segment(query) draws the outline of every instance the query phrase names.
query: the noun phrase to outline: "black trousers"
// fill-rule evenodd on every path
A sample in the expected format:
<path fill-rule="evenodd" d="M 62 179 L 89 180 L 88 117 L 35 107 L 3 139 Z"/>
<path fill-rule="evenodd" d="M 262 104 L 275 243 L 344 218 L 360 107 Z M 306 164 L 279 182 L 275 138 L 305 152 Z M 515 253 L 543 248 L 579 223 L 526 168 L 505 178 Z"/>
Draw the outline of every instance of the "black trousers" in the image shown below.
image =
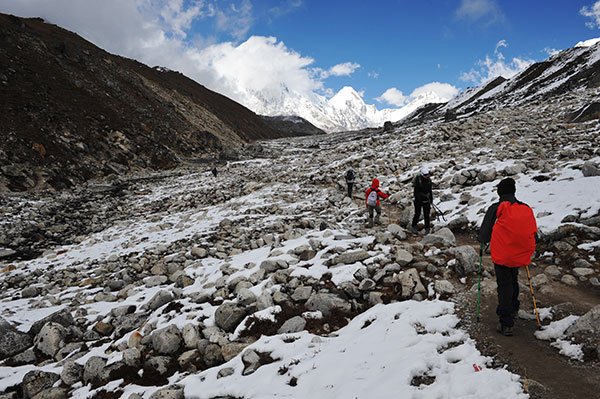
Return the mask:
<path fill-rule="evenodd" d="M 351 199 L 352 198 L 352 194 L 353 186 L 354 183 L 347 183 L 347 187 L 348 195 Z"/>
<path fill-rule="evenodd" d="M 423 203 L 425 202 L 417 201 L 415 199 L 414 203 L 415 211 L 412 223 L 412 226 L 416 228 L 418 222 L 420 218 L 421 212 L 421 208 L 423 211 L 425 224 L 425 228 L 430 229 L 430 210 L 431 206 L 429 202 Z"/>
<path fill-rule="evenodd" d="M 510 267 L 494 264 L 496 278 L 498 286 L 497 290 L 498 296 L 498 305 L 496 311 L 501 324 L 510 327 L 514 326 L 513 312 L 518 312 L 520 305 L 518 298 L 519 291 L 518 278 L 519 267 Z"/>

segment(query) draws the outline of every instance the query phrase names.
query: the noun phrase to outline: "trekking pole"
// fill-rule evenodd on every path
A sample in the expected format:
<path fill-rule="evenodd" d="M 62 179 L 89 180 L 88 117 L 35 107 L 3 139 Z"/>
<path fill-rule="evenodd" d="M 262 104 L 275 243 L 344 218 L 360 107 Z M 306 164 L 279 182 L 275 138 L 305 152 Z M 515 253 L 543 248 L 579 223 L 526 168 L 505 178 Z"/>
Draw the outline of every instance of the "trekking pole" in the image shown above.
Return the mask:
<path fill-rule="evenodd" d="M 445 222 L 446 220 L 441 210 L 432 202 L 432 204 L 433 208 L 437 211 L 435 212 L 440 214 L 439 215 L 443 218 L 441 219 Z"/>
<path fill-rule="evenodd" d="M 479 274 L 478 283 L 478 291 L 477 310 L 476 319 L 478 323 L 479 321 L 480 307 L 481 284 L 481 271 L 482 265 L 483 247 L 483 243 L 480 243 L 480 247 L 479 256 L 480 258 L 478 276 Z"/>
<path fill-rule="evenodd" d="M 527 274 L 530 288 L 532 296 L 533 302 L 537 320 L 538 328 L 539 329 L 541 329 L 541 324 L 535 298 L 532 286 L 531 279 L 528 267 L 528 265 L 526 265 Z"/>

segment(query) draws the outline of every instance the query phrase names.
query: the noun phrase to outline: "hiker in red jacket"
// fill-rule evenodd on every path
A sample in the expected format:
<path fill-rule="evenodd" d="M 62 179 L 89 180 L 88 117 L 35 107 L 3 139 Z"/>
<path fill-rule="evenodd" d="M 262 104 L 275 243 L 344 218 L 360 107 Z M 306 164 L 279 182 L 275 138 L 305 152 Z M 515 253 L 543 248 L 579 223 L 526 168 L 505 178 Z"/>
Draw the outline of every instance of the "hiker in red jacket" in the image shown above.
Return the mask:
<path fill-rule="evenodd" d="M 368 224 L 369 228 L 373 226 L 373 211 L 375 210 L 377 214 L 375 218 L 375 223 L 379 224 L 380 222 L 381 209 L 380 207 L 379 198 L 385 199 L 389 196 L 379 190 L 379 180 L 375 177 L 370 188 L 366 190 L 365 202 L 369 213 Z"/>
<path fill-rule="evenodd" d="M 515 196 L 516 189 L 515 182 L 512 178 L 505 178 L 497 185 L 497 191 L 500 198 L 498 202 L 493 204 L 487 211 L 481 226 L 478 238 L 480 243 L 485 244 L 490 242 L 491 257 L 494 264 L 497 283 L 498 303 L 496 312 L 499 317 L 500 323 L 498 331 L 505 336 L 511 336 L 514 323 L 513 317 L 518 313 L 520 303 L 518 299 L 519 290 L 518 281 L 518 269 L 528 265 L 535 250 L 535 237 L 537 230 L 536 221 L 532 209 L 527 205 L 517 200 Z"/>

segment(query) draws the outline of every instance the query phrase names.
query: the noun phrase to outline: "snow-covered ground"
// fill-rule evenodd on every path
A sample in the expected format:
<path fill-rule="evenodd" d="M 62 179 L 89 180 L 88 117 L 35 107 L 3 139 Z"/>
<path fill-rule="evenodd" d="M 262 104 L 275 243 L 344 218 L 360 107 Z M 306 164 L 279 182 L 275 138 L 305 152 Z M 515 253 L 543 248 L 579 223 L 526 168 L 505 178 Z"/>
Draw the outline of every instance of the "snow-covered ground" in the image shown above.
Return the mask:
<path fill-rule="evenodd" d="M 88 323 L 107 320 L 115 306 L 144 305 L 161 290 L 173 290 L 182 306 L 180 310 L 165 312 L 166 305 L 152 311 L 146 323 L 159 329 L 173 324 L 181 329 L 193 319 L 201 317 L 206 327 L 214 327 L 216 305 L 192 301 L 192 295 L 214 295 L 220 284 L 255 276 L 263 261 L 286 261 L 292 278 L 312 278 L 317 282 L 327 274 L 337 286 L 353 280 L 356 272 L 393 255 L 394 245 L 377 242 L 373 231 L 364 231 L 364 208 L 360 197 L 374 176 L 391 196 L 383 220 L 397 222 L 388 215 L 411 207 L 411 187 L 406 182 L 423 166 L 429 167 L 439 188 L 435 191 L 436 203 L 445 215 L 446 223 L 463 215 L 474 226 L 479 224 L 487 207 L 496 200 L 495 188 L 505 168 L 525 164 L 524 172 L 513 175 L 517 180 L 517 197 L 532 206 L 541 232 L 548 233 L 562 225 L 564 217 L 575 214 L 578 219 L 592 218 L 600 213 L 600 176 L 584 177 L 581 171 L 584 162 L 600 163 L 599 156 L 557 161 L 551 171 L 543 172 L 523 155 L 496 157 L 495 152 L 476 146 L 459 154 L 449 146 L 437 148 L 437 130 L 416 128 L 404 133 L 326 145 L 318 150 L 310 149 L 311 137 L 298 146 L 284 141 L 265 143 L 266 150 L 278 154 L 278 158 L 230 163 L 215 179 L 207 173 L 192 173 L 146 187 L 143 195 L 132 196 L 125 207 L 135 215 L 103 231 L 88 236 L 75 245 L 54 248 L 37 259 L 0 264 L 15 267 L 2 273 L 4 279 L 38 272 L 40 289 L 50 285 L 46 273 L 74 272 L 92 279 L 104 277 L 97 269 L 109 262 L 129 257 L 134 264 L 145 254 L 159 255 L 167 262 L 183 253 L 170 253 L 168 247 L 186 240 L 186 256 L 194 246 L 206 246 L 206 241 L 225 220 L 240 223 L 244 231 L 272 231 L 273 226 L 282 226 L 279 232 L 262 235 L 263 244 L 271 240 L 274 244 L 206 256 L 199 260 L 190 255 L 184 271 L 195 283 L 176 290 L 172 281 L 153 284 L 149 278 L 115 303 L 99 299 L 106 289 L 83 283 L 64 289 L 51 289 L 49 294 L 21 299 L 20 288 L 6 289 L 0 299 L 0 316 L 26 333 L 34 322 L 65 307 L 78 298 L 80 318 Z M 454 303 L 442 300 L 430 289 L 424 301 L 412 300 L 375 305 L 349 322 L 346 326 L 327 335 L 314 335 L 307 331 L 261 337 L 226 363 L 195 373 L 174 373 L 168 382 L 184 385 L 186 398 L 238 397 L 249 398 L 285 397 L 290 398 L 324 397 L 339 398 L 527 398 L 519 376 L 493 366 L 490 358 L 481 355 L 467 333 L 459 327 Z M 565 330 L 576 320 L 576 316 L 552 323 L 536 335 L 540 340 L 551 340 L 566 356 L 581 359 L 581 348 L 563 340 Z M 36 369 L 60 373 L 63 363 L 49 362 L 43 366 L 0 367 L 0 391 L 20 383 L 27 372 Z M 241 185 L 244 194 L 213 205 L 183 206 L 195 193 Z M 122 352 L 113 348 L 128 343 L 134 330 L 114 342 L 97 345 L 75 361 L 82 365 L 93 356 L 103 356 L 109 364 L 123 359 Z M 494 168 L 499 176 L 492 181 L 457 187 L 452 178 L 471 169 L 482 171 Z M 147 399 L 157 388 L 131 384 L 121 387 L 119 379 L 100 388 L 122 392 L 123 399 L 136 392 Z M 354 190 L 360 193 L 354 202 L 344 198 L 342 173 L 350 165 L 360 174 Z M 246 376 L 243 356 L 249 350 L 269 355 L 271 360 Z M 367 249 L 368 257 L 353 264 L 331 265 L 331 255 Z M 258 297 L 264 292 L 272 294 L 281 289 L 281 283 L 266 278 L 249 288 Z M 79 383 L 69 395 L 76 398 L 90 397 L 100 389 Z M 310 220 L 315 227 L 298 230 L 286 228 L 292 218 Z M 316 248 L 316 255 L 306 262 L 291 255 L 303 248 Z M 173 203 L 171 208 L 152 213 L 143 213 L 153 203 Z M 255 314 L 258 318 L 271 317 L 281 309 L 277 305 Z M 250 314 L 228 338 L 235 340 L 250 320 Z M 498 134 L 494 128 L 484 133 L 482 140 L 493 140 Z M 589 252 L 600 245 L 600 241 L 581 244 Z M 542 182 L 533 179 L 541 173 L 548 178 Z M 318 229 L 320 220 L 328 222 L 326 229 Z M 577 151 L 579 142 L 572 142 L 569 149 Z M 446 224 L 438 219 L 436 229 Z M 451 261 L 441 268 L 451 269 Z M 305 317 L 323 317 L 317 313 Z"/>

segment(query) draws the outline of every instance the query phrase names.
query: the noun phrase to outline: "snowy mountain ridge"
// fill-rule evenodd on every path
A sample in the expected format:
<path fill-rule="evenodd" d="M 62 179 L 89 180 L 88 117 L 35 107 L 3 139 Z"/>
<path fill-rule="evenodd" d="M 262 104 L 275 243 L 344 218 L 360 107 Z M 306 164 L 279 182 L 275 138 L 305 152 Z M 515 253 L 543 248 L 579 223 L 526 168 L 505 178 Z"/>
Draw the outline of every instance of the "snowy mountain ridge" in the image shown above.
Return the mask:
<path fill-rule="evenodd" d="M 242 103 L 258 114 L 269 116 L 290 115 L 297 115 L 309 121 L 316 126 L 328 132 L 346 131 L 381 126 L 386 121 L 397 121 L 405 117 L 418 108 L 429 103 L 442 103 L 448 100 L 440 97 L 432 91 L 423 93 L 403 107 L 395 109 L 389 108 L 378 110 L 376 106 L 371 104 L 366 104 L 364 100 L 354 88 L 346 86 L 330 99 L 315 93 L 307 96 L 284 87 L 278 92 L 257 92 L 247 91 L 243 96 Z"/>

